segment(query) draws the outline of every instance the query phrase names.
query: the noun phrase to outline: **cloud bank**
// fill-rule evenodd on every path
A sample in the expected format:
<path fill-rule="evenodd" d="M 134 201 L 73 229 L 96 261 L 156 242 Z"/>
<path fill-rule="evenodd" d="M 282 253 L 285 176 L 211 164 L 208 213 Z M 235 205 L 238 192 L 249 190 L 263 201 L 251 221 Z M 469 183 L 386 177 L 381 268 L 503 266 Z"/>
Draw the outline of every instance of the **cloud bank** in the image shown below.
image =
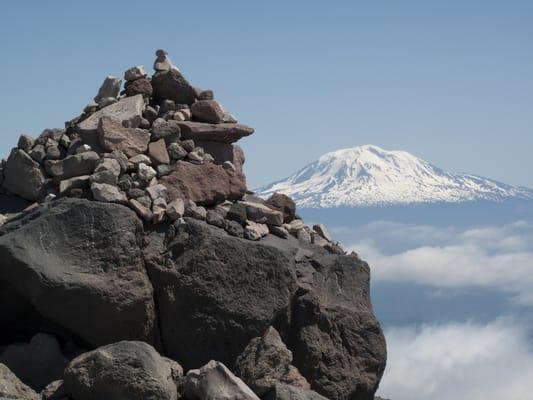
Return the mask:
<path fill-rule="evenodd" d="M 336 233 L 342 235 L 353 244 L 348 248 L 355 251 L 370 263 L 374 280 L 378 281 L 418 283 L 435 287 L 448 289 L 475 287 L 488 287 L 510 293 L 514 301 L 520 304 L 529 306 L 533 305 L 533 226 L 531 222 L 521 221 L 506 225 L 476 228 L 460 231 L 454 228 L 441 228 L 437 227 L 401 224 L 381 221 L 369 224 L 355 230 L 335 229 Z"/>
<path fill-rule="evenodd" d="M 533 351 L 528 342 L 528 332 L 526 328 L 508 319 L 500 319 L 485 325 L 468 323 L 433 326 L 424 326 L 417 328 L 394 328 L 385 332 L 388 345 L 388 365 L 378 393 L 383 397 L 395 400 L 499 400 L 503 399 L 524 400 L 532 398 L 533 388 Z"/>

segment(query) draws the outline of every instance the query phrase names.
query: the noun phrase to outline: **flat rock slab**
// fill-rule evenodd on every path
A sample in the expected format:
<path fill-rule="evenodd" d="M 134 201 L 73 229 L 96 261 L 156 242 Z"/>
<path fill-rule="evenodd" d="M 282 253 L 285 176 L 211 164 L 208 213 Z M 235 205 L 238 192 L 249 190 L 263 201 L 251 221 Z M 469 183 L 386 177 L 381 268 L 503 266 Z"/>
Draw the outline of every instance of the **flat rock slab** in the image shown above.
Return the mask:
<path fill-rule="evenodd" d="M 136 127 L 139 125 L 144 107 L 144 102 L 142 94 L 122 99 L 115 103 L 105 107 L 99 110 L 77 125 L 77 129 L 84 139 L 85 140 L 84 135 L 96 134 L 98 130 L 99 119 L 105 116 L 117 121 L 130 127 Z"/>
<path fill-rule="evenodd" d="M 186 140 L 191 139 L 195 141 L 211 141 L 227 143 L 232 143 L 237 141 L 244 137 L 248 136 L 254 133 L 254 129 L 244 124 L 228 123 L 213 124 L 200 122 L 184 121 L 178 121 L 178 125 L 180 126 L 182 140 Z"/>
<path fill-rule="evenodd" d="M 105 116 L 100 119 L 98 126 L 99 142 L 103 149 L 110 152 L 116 150 L 120 150 L 129 158 L 145 152 L 148 146 L 150 139 L 150 133 L 146 130 L 135 128 L 125 128 L 119 121 L 113 120 L 111 117 Z"/>
<path fill-rule="evenodd" d="M 168 175 L 161 178 L 159 181 L 167 187 L 170 201 L 177 198 L 189 199 L 200 205 L 213 205 L 228 200 L 236 200 L 241 198 L 244 194 L 246 190 L 246 183 L 244 174 L 234 171 L 224 169 L 221 165 L 207 163 L 199 165 L 182 161 L 178 161 L 173 167 L 172 172 Z"/>

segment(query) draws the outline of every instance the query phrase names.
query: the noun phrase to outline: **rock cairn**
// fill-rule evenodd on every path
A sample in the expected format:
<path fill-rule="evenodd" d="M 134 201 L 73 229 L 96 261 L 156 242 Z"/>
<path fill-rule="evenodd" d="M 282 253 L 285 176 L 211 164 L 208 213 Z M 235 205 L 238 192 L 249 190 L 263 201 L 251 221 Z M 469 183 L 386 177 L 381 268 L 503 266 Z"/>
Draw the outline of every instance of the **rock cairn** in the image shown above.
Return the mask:
<path fill-rule="evenodd" d="M 123 91 L 122 80 L 113 76 L 106 77 L 93 101 L 86 106 L 82 114 L 66 123 L 66 129 L 45 129 L 37 139 L 25 134 L 21 135 L 17 146 L 0 166 L 0 179 L 4 192 L 35 202 L 47 202 L 62 197 L 77 197 L 103 202 L 124 204 L 134 210 L 146 223 L 157 224 L 166 219 L 178 222 L 184 216 L 205 220 L 210 224 L 226 230 L 228 234 L 256 241 L 270 233 L 285 238 L 292 235 L 302 240 L 319 244 L 337 252 L 343 252 L 340 247 L 334 244 L 323 226 L 307 227 L 295 213 L 295 204 L 289 197 L 277 193 L 265 201 L 247 192 L 245 177 L 243 173 L 244 155 L 242 149 L 234 143 L 254 132 L 253 128 L 239 123 L 214 97 L 213 90 L 202 90 L 191 86 L 169 59 L 165 50 L 157 50 L 153 76 L 149 77 L 141 65 L 125 70 Z"/>
<path fill-rule="evenodd" d="M 372 310 L 369 294 L 370 267 L 354 253 L 348 254 L 333 240 L 323 225 L 308 227 L 296 213 L 295 202 L 279 192 L 264 200 L 247 191 L 243 167 L 245 156 L 236 141 L 253 133 L 253 129 L 236 121 L 214 97 L 213 91 L 192 87 L 162 49 L 157 51 L 151 78 L 140 65 L 124 72 L 124 86 L 119 78 L 107 76 L 92 102 L 77 117 L 67 122 L 64 129 L 46 129 L 37 139 L 21 134 L 17 146 L 0 166 L 0 311 L 0 398 L 56 400 L 129 399 L 175 400 L 372 400 L 386 365 L 384 336 Z"/>

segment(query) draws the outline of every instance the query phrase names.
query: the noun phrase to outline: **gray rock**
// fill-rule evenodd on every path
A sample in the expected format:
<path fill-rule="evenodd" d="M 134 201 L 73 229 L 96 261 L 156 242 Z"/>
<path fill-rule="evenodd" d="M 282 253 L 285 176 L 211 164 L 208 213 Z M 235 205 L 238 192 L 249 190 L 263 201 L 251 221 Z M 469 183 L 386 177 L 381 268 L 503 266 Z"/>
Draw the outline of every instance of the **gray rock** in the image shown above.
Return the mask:
<path fill-rule="evenodd" d="M 69 400 L 67 394 L 64 389 L 62 378 L 61 380 L 57 380 L 50 383 L 42 390 L 40 394 L 41 396 L 41 400 Z"/>
<path fill-rule="evenodd" d="M 167 193 L 167 189 L 165 185 L 159 184 L 152 186 L 146 188 L 146 192 L 148 193 L 152 200 L 154 200 L 160 198 L 166 198 Z"/>
<path fill-rule="evenodd" d="M 143 154 L 139 154 L 136 156 L 132 157 L 127 161 L 130 163 L 135 167 L 137 168 L 140 163 L 143 163 L 149 166 L 150 165 L 152 164 L 151 160 L 147 155 Z"/>
<path fill-rule="evenodd" d="M 168 175 L 171 173 L 172 169 L 169 164 L 161 164 L 156 167 L 157 173 L 159 177 L 163 176 Z"/>
<path fill-rule="evenodd" d="M 62 353 L 60 346 L 55 337 L 44 333 L 38 333 L 33 337 L 29 343 L 17 343 L 7 346 L 0 355 L 0 363 L 5 365 L 20 379 L 35 390 L 40 391 L 52 381 L 61 378 L 68 361 Z"/>
<path fill-rule="evenodd" d="M 269 234 L 268 226 L 264 224 L 253 222 L 255 221 L 247 221 L 247 224 L 244 229 L 244 237 L 249 240 L 256 241 Z"/>
<path fill-rule="evenodd" d="M 137 201 L 144 206 L 150 209 L 152 208 L 152 200 L 150 196 L 148 196 L 144 195 L 146 196 L 141 196 L 137 198 Z"/>
<path fill-rule="evenodd" d="M 0 227 L 0 257 L 2 264 L 0 271 L 0 311 L 3 326 L 9 327 L 12 332 L 21 331 L 39 321 L 41 330 L 58 332 L 58 334 L 76 338 L 89 346 L 97 346 L 125 339 L 138 340 L 154 343 L 155 315 L 152 288 L 144 267 L 141 247 L 143 238 L 142 225 L 134 212 L 120 205 L 68 198 L 63 198 L 40 207 L 31 214 Z"/>
<path fill-rule="evenodd" d="M 160 139 L 155 142 L 151 142 L 148 146 L 148 155 L 151 160 L 153 165 L 168 164 L 171 162 L 169 157 L 164 139 Z"/>
<path fill-rule="evenodd" d="M 44 172 L 38 163 L 31 158 L 27 153 L 19 149 L 13 149 L 6 163 L 3 171 L 4 175 L 3 187 L 10 191 L 10 192 L 26 199 L 34 201 L 39 199 L 43 194 L 45 183 L 45 177 Z"/>
<path fill-rule="evenodd" d="M 128 158 L 122 151 L 118 150 L 114 150 L 110 153 L 106 153 L 104 154 L 104 158 L 108 158 L 116 160 L 119 163 L 120 167 L 120 171 L 121 173 L 125 173 L 127 171 L 128 167 Z"/>
<path fill-rule="evenodd" d="M 212 90 L 202 90 L 198 96 L 198 100 L 214 100 L 214 94 Z"/>
<path fill-rule="evenodd" d="M 239 223 L 235 221 L 229 220 L 226 224 L 226 231 L 232 236 L 238 237 L 242 238 L 244 235 L 244 230 L 243 226 Z"/>
<path fill-rule="evenodd" d="M 100 399 L 113 400 L 136 399 L 177 400 L 177 389 L 173 379 L 173 373 L 170 363 L 158 354 L 156 350 L 147 343 L 134 341 L 123 341 L 98 348 L 90 352 L 82 354 L 70 362 L 64 373 L 64 382 L 65 392 L 75 400 L 89 400 Z"/>
<path fill-rule="evenodd" d="M 217 124 L 222 122 L 224 117 L 224 111 L 221 105 L 215 100 L 200 100 L 192 104 L 191 109 L 192 115 L 195 120 L 199 121 L 213 124 Z"/>
<path fill-rule="evenodd" d="M 333 241 L 331 236 L 324 225 L 322 224 L 316 224 L 314 225 L 313 226 L 313 230 L 317 233 L 324 239 L 329 242 Z"/>
<path fill-rule="evenodd" d="M 207 223 L 214 226 L 224 229 L 226 228 L 226 221 L 222 215 L 221 215 L 217 212 L 213 210 L 208 210 L 207 212 L 206 219 Z"/>
<path fill-rule="evenodd" d="M 121 172 L 121 167 L 119 163 L 116 159 L 110 158 L 105 158 L 96 166 L 94 173 L 91 177 L 91 182 L 101 183 L 105 183 L 116 186 Z"/>
<path fill-rule="evenodd" d="M 144 66 L 141 65 L 132 67 L 125 71 L 124 76 L 124 80 L 129 81 L 133 81 L 142 78 L 146 77 L 146 72 L 145 74 Z"/>
<path fill-rule="evenodd" d="M 139 217 L 145 221 L 152 221 L 153 219 L 153 214 L 149 207 L 147 207 L 135 199 L 130 199 L 129 202 L 130 207 L 136 212 Z"/>
<path fill-rule="evenodd" d="M 260 400 L 251 390 L 222 363 L 215 361 L 211 361 L 199 369 L 190 370 L 184 378 L 183 388 L 185 397 L 192 400 Z"/>
<path fill-rule="evenodd" d="M 224 169 L 233 170 L 231 171 L 236 171 L 236 167 L 234 165 L 231 161 L 224 161 L 223 165 Z"/>
<path fill-rule="evenodd" d="M 20 381 L 13 372 L 11 372 L 9 368 L 2 364 L 0 364 L 0 398 L 8 400 L 10 399 L 19 400 L 38 400 L 39 396 L 29 387 Z"/>
<path fill-rule="evenodd" d="M 205 220 L 207 216 L 207 212 L 205 208 L 201 206 L 196 205 L 194 202 L 195 201 L 187 200 L 185 202 L 185 209 L 184 216 L 193 218 L 199 220 Z"/>
<path fill-rule="evenodd" d="M 139 125 L 144 107 L 144 100 L 142 95 L 135 95 L 137 96 L 127 97 L 120 100 L 116 103 L 101 109 L 79 123 L 76 127 L 85 143 L 91 144 L 99 141 L 96 135 L 97 134 L 99 121 L 103 117 L 108 117 L 113 120 L 117 121 L 123 125 L 131 128 L 135 128 Z"/>
<path fill-rule="evenodd" d="M 185 205 L 183 200 L 179 198 L 177 198 L 168 204 L 166 209 L 166 213 L 170 220 L 174 221 L 180 218 L 184 215 L 185 211 Z"/>
<path fill-rule="evenodd" d="M 151 167 L 142 162 L 138 164 L 138 169 L 137 171 L 139 178 L 146 182 L 150 182 L 151 180 L 157 176 L 157 172 Z"/>
<path fill-rule="evenodd" d="M 142 117 L 146 119 L 151 123 L 152 123 L 156 120 L 158 115 L 158 111 L 154 108 L 150 106 L 146 106 L 145 110 L 143 112 Z"/>
<path fill-rule="evenodd" d="M 91 182 L 91 189 L 94 199 L 98 201 L 109 203 L 126 203 L 127 199 L 126 195 L 115 186 L 110 184 L 105 183 L 101 183 Z"/>
<path fill-rule="evenodd" d="M 94 99 L 94 101 L 98 103 L 104 98 L 114 98 L 118 97 L 120 91 L 121 83 L 120 79 L 113 76 L 106 77 L 99 90 L 98 93 Z"/>
<path fill-rule="evenodd" d="M 156 52 L 156 59 L 154 62 L 153 69 L 157 72 L 168 72 L 174 69 L 176 69 L 169 58 L 167 52 L 159 48 Z"/>
<path fill-rule="evenodd" d="M 70 178 L 75 176 L 88 175 L 93 173 L 97 163 L 100 159 L 97 153 L 91 151 L 69 156 L 61 160 L 45 160 L 45 168 L 49 175 L 58 181 Z"/>
<path fill-rule="evenodd" d="M 72 189 L 83 189 L 88 188 L 90 176 L 88 175 L 82 175 L 84 176 L 79 176 L 67 179 L 61 181 L 59 185 L 59 195 L 68 195 Z"/>
<path fill-rule="evenodd" d="M 74 153 L 75 154 L 80 154 L 85 152 L 92 151 L 92 147 L 90 145 L 86 144 L 81 144 L 81 145 L 77 147 Z"/>
<path fill-rule="evenodd" d="M 328 400 L 327 398 L 311 390 L 304 389 L 297 387 L 289 385 L 283 384 L 276 384 L 272 390 L 263 398 L 266 400 Z"/>
<path fill-rule="evenodd" d="M 305 223 L 300 219 L 293 219 L 289 224 L 289 229 L 291 234 L 297 235 L 298 232 L 306 227 Z"/>
<path fill-rule="evenodd" d="M 151 141 L 156 141 L 163 138 L 167 144 L 177 142 L 180 138 L 180 128 L 177 122 L 173 120 L 169 120 L 167 121 L 162 118 L 157 118 L 153 123 L 150 130 L 151 134 Z"/>
<path fill-rule="evenodd" d="M 185 140 L 190 139 L 197 141 L 211 141 L 227 143 L 232 143 L 237 141 L 242 138 L 253 134 L 254 129 L 248 126 L 242 124 L 224 123 L 213 124 L 200 122 L 184 121 L 177 121 L 181 131 L 181 138 Z"/>
<path fill-rule="evenodd" d="M 200 154 L 197 152 L 193 151 L 187 154 L 187 160 L 192 163 L 195 164 L 199 165 L 204 163 L 204 157 Z"/>
<path fill-rule="evenodd" d="M 127 174 L 123 174 L 119 179 L 117 183 L 117 185 L 122 191 L 127 192 L 133 188 L 133 180 L 131 176 Z"/>
<path fill-rule="evenodd" d="M 99 142 L 103 149 L 109 152 L 116 151 L 121 151 L 129 158 L 145 152 L 147 149 L 150 138 L 150 133 L 146 130 L 135 128 L 124 128 L 121 123 L 108 117 L 102 117 L 98 123 Z"/>
<path fill-rule="evenodd" d="M 240 203 L 234 203 L 230 208 L 227 213 L 226 218 L 229 220 L 235 221 L 241 225 L 243 227 L 246 223 L 247 219 L 246 204 Z"/>
<path fill-rule="evenodd" d="M 98 101 L 98 108 L 100 109 L 108 106 L 117 102 L 117 98 L 113 97 L 105 97 Z"/>
<path fill-rule="evenodd" d="M 282 238 L 285 239 L 289 238 L 290 234 L 289 233 L 285 228 L 281 226 L 277 226 L 269 225 L 269 230 L 272 234 Z"/>
<path fill-rule="evenodd" d="M 172 143 L 167 146 L 167 150 L 169 155 L 171 159 L 176 161 L 184 159 L 187 155 L 187 152 L 180 144 L 176 143 Z"/>
<path fill-rule="evenodd" d="M 47 159 L 56 160 L 62 158 L 62 153 L 60 149 L 59 144 L 56 142 L 52 142 L 54 143 L 49 143 L 46 147 L 46 157 Z"/>
<path fill-rule="evenodd" d="M 252 221 L 257 222 L 266 221 L 267 225 L 281 226 L 283 223 L 283 214 L 279 211 L 274 210 L 262 204 L 248 201 L 244 201 L 240 203 L 245 205 L 247 213 L 247 218 Z"/>
<path fill-rule="evenodd" d="M 193 151 L 195 147 L 195 143 L 193 140 L 189 139 L 187 140 L 185 140 L 181 141 L 181 145 L 187 152 L 191 152 Z"/>
<path fill-rule="evenodd" d="M 262 396 L 278 383 L 283 383 L 290 384 L 301 387 L 305 389 L 310 389 L 309 383 L 301 376 L 296 368 L 291 365 L 293 357 L 291 352 L 283 342 L 277 330 L 270 326 L 263 336 L 252 339 L 243 352 L 237 359 L 236 364 L 236 372 L 250 387 L 256 393 Z"/>
<path fill-rule="evenodd" d="M 27 153 L 31 150 L 35 143 L 35 140 L 29 135 L 25 134 L 21 134 L 18 141 L 17 147 Z"/>
<path fill-rule="evenodd" d="M 41 164 L 42 164 L 46 157 L 46 151 L 43 145 L 39 144 L 36 144 L 32 149 L 28 154 L 29 154 L 32 159 Z"/>

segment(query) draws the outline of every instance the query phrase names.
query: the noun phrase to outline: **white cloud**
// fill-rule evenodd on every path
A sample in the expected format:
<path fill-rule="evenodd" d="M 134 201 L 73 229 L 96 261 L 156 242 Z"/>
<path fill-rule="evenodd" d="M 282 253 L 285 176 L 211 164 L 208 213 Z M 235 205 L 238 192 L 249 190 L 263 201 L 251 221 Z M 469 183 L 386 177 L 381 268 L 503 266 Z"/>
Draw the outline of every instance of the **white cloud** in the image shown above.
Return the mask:
<path fill-rule="evenodd" d="M 462 324 L 449 324 L 438 326 L 424 326 L 420 328 L 396 328 L 386 331 L 388 350 L 388 364 L 378 392 L 381 396 L 395 400 L 499 400 L 503 399 L 516 400 L 527 400 L 533 398 L 533 352 L 528 342 L 526 329 L 508 319 L 501 319 L 486 325 L 468 323 Z"/>
<path fill-rule="evenodd" d="M 381 222 L 369 224 L 353 232 L 353 237 L 357 242 L 348 248 L 355 251 L 368 261 L 372 269 L 373 279 L 377 281 L 408 282 L 429 285 L 438 288 L 488 287 L 511 293 L 518 304 L 533 305 L 533 227 L 531 223 L 520 221 L 509 225 L 477 228 L 460 231 L 454 229 Z"/>

